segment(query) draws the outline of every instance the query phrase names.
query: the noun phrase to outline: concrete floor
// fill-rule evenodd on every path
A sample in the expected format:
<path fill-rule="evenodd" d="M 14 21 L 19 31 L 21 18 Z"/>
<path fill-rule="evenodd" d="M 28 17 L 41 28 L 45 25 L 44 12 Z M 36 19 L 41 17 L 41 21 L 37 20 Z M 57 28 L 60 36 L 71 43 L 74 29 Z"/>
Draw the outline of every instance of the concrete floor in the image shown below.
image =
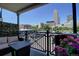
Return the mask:
<path fill-rule="evenodd" d="M 46 56 L 46 53 L 32 48 L 31 47 L 30 56 Z M 7 53 L 9 54 L 3 55 L 6 56 L 11 56 L 11 53 Z"/>

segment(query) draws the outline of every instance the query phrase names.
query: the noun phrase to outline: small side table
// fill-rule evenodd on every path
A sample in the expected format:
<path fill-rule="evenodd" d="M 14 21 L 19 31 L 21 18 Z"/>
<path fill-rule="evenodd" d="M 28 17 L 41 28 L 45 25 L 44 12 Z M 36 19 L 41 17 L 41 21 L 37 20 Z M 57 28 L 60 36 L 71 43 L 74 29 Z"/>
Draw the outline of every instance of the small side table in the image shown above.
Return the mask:
<path fill-rule="evenodd" d="M 10 49 L 13 57 L 14 56 L 30 56 L 30 47 L 31 43 L 28 39 L 28 41 L 18 41 L 11 44 L 9 44 L 9 45 L 11 49 Z"/>

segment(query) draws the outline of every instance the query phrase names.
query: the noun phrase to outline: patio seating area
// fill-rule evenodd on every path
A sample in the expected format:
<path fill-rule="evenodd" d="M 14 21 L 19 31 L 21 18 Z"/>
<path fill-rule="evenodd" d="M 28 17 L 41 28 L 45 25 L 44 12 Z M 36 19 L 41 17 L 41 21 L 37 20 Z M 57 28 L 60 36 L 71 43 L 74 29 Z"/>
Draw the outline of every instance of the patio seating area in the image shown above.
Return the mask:
<path fill-rule="evenodd" d="M 17 3 L 12 4 L 8 3 L 9 4 L 3 3 L 1 5 L 0 3 L 0 7 L 16 13 L 17 17 L 17 25 L 16 23 L 17 27 L 16 32 L 16 36 L 8 36 L 10 35 L 5 36 L 1 36 L 0 39 L 0 56 L 22 56 L 20 55 L 25 56 L 78 56 L 79 54 L 79 38 L 77 33 L 76 22 L 76 4 L 72 3 L 73 19 L 73 33 L 65 34 L 67 33 L 55 33 L 49 30 L 44 31 L 40 32 L 42 31 L 33 31 L 33 32 L 26 30 L 25 29 L 23 37 L 22 35 L 22 31 L 21 34 L 19 28 L 20 22 L 19 24 L 20 14 L 21 14 L 25 12 L 25 11 L 28 12 L 30 10 L 34 9 L 38 7 L 40 7 L 44 5 L 45 5 L 47 4 L 38 3 L 34 4 L 36 3 L 30 3 L 24 4 L 26 3 L 22 4 L 23 3 L 15 4 Z M 1 31 L 2 29 L 1 34 L 3 30 L 2 30 L 3 28 L 1 28 Z M 1 23 L 2 21 L 2 20 L 0 21 Z M 7 33 L 8 35 L 8 32 Z"/>

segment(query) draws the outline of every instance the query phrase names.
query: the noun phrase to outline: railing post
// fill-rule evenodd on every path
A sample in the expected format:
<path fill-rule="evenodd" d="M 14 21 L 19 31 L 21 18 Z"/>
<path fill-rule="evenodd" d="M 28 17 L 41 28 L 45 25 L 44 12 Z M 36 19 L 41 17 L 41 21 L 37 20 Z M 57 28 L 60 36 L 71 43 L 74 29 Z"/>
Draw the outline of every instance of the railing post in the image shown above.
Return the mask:
<path fill-rule="evenodd" d="M 47 56 L 49 56 L 49 30 L 47 30 Z"/>
<path fill-rule="evenodd" d="M 46 46 L 47 46 L 46 43 L 46 34 L 45 37 L 45 53 L 47 49 Z"/>
<path fill-rule="evenodd" d="M 27 41 L 28 37 L 27 31 L 25 31 L 25 41 Z"/>

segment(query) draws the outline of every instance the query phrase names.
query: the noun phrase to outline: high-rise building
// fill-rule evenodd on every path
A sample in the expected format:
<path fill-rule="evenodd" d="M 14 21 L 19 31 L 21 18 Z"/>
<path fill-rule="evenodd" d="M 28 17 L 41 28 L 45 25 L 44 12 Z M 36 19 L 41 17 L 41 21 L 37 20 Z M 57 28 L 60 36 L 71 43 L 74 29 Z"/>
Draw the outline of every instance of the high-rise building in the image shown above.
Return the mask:
<path fill-rule="evenodd" d="M 53 13 L 53 18 L 56 24 L 56 25 L 60 24 L 59 14 L 57 9 L 55 9 Z"/>

